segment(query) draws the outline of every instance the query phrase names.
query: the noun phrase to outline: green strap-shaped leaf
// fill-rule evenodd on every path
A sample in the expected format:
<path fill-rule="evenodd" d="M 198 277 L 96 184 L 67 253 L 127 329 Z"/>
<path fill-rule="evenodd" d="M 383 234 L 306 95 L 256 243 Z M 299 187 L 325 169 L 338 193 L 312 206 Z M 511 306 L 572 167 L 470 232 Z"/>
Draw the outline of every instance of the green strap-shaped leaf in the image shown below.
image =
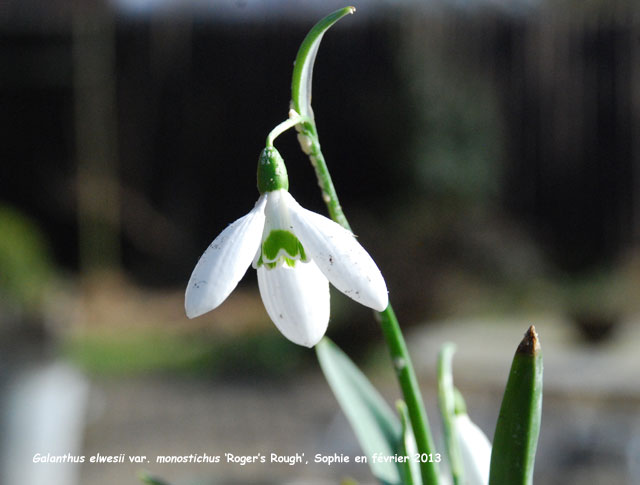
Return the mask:
<path fill-rule="evenodd" d="M 460 450 L 455 430 L 455 414 L 456 400 L 452 374 L 452 358 L 455 351 L 455 344 L 451 343 L 445 343 L 440 352 L 438 360 L 438 390 L 439 406 L 441 412 L 446 449 L 449 461 L 454 485 L 464 484 L 464 472 Z"/>
<path fill-rule="evenodd" d="M 313 119 L 313 112 L 311 106 L 312 82 L 314 64 L 320 43 L 325 32 L 334 24 L 344 16 L 355 12 L 355 7 L 345 7 L 330 14 L 318 22 L 307 35 L 303 41 L 299 49 L 296 57 L 292 79 L 292 105 L 298 114 Z"/>
<path fill-rule="evenodd" d="M 532 485 L 535 456 L 541 420 L 543 363 L 540 346 L 535 328 L 531 326 L 516 351 L 512 364 L 495 431 L 491 459 L 489 485 Z"/>
<path fill-rule="evenodd" d="M 401 400 L 397 400 L 396 407 L 400 416 L 402 427 L 402 439 L 400 449 L 401 454 L 409 459 L 403 463 L 403 483 L 406 485 L 423 485 L 421 473 L 420 462 L 414 459 L 418 454 L 416 442 L 410 420 L 406 403 Z"/>
<path fill-rule="evenodd" d="M 365 454 L 369 459 L 368 463 L 374 476 L 384 484 L 401 484 L 400 464 L 393 462 L 373 462 L 372 458 L 377 452 L 377 456 L 392 457 L 397 453 L 402 434 L 400 422 L 384 400 L 362 372 L 356 366 L 335 344 L 325 337 L 315 347 L 321 368 L 342 409 L 350 423 Z"/>

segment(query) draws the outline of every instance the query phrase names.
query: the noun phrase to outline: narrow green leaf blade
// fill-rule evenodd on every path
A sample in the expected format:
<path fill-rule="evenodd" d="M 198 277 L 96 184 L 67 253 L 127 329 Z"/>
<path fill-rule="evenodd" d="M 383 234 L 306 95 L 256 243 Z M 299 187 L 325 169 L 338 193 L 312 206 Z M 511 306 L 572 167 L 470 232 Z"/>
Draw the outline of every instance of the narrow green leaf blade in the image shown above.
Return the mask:
<path fill-rule="evenodd" d="M 391 457 L 395 455 L 402 436 L 400 422 L 384 400 L 362 372 L 356 366 L 335 344 L 325 337 L 315 347 L 319 362 L 324 374 L 340 405 L 350 423 L 365 454 L 369 459 L 368 463 L 374 476 L 384 484 L 402 484 L 398 463 L 391 462 L 372 462 L 371 457 L 376 453 L 380 456 Z"/>
<path fill-rule="evenodd" d="M 292 106 L 300 115 L 313 118 L 313 112 L 311 106 L 312 82 L 314 62 L 324 33 L 333 25 L 344 16 L 355 12 L 355 7 L 345 7 L 330 14 L 321 20 L 312 28 L 303 41 L 298 51 L 295 62 L 292 79 Z"/>
<path fill-rule="evenodd" d="M 418 453 L 416 442 L 410 420 L 406 403 L 400 399 L 396 404 L 396 407 L 400 416 L 402 427 L 402 439 L 400 449 L 401 454 L 409 458 L 403 465 L 403 483 L 406 485 L 423 485 L 421 473 L 420 462 L 412 459 L 419 454 Z"/>
<path fill-rule="evenodd" d="M 489 485 L 532 485 L 535 456 L 541 421 L 543 364 L 540 346 L 535 328 L 531 326 L 517 349 L 513 360 L 496 427 L 491 458 Z"/>

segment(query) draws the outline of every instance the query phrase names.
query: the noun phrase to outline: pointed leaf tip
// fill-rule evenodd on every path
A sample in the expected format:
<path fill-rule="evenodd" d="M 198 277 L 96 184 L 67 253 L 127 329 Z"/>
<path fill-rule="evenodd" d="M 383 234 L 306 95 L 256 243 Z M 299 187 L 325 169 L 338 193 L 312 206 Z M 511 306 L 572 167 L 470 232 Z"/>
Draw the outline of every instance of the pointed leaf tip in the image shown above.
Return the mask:
<path fill-rule="evenodd" d="M 542 354 L 535 329 L 532 325 L 526 333 L 514 356 L 503 398 L 494 435 L 493 449 L 491 456 L 489 485 L 501 485 L 506 484 L 529 485 L 533 483 L 534 464 L 541 421 L 543 386 L 543 367 Z"/>
<path fill-rule="evenodd" d="M 523 339 L 520 343 L 517 349 L 516 353 L 535 356 L 539 353 L 541 349 L 538 335 L 535 329 L 535 325 L 531 325 L 527 331 L 526 331 Z"/>

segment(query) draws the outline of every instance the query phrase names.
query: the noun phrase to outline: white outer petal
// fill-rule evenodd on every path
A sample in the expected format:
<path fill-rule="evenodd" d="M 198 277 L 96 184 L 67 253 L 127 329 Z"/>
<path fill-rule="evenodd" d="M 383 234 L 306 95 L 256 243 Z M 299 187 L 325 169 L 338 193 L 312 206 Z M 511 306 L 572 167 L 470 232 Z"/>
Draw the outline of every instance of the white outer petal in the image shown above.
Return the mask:
<path fill-rule="evenodd" d="M 318 343 L 325 333 L 328 325 L 330 311 L 329 290 L 328 281 L 318 268 L 312 261 L 307 263 L 297 261 L 294 268 L 290 267 L 285 263 L 271 270 L 262 265 L 257 270 L 260 293 L 267 312 L 274 323 L 284 336 L 296 344 L 308 347 L 312 347 Z"/>
<path fill-rule="evenodd" d="M 260 245 L 265 218 L 264 211 L 266 196 L 262 195 L 258 200 L 255 206 L 250 212 L 227 227 L 211 244 L 204 252 L 193 271 L 186 289 L 185 300 L 185 308 L 188 318 L 194 318 L 214 309 L 224 301 L 237 285 L 251 263 Z"/>
<path fill-rule="evenodd" d="M 336 288 L 354 300 L 377 311 L 383 311 L 388 305 L 388 294 L 386 284 L 377 266 L 371 257 L 358 242 L 352 233 L 333 221 L 321 215 L 302 208 L 287 192 L 291 221 L 294 233 L 301 242 L 307 255 L 315 262 L 323 273 Z"/>
<path fill-rule="evenodd" d="M 460 414 L 455 416 L 455 429 L 461 453 L 466 481 L 467 485 L 486 485 L 489 480 L 489 476 L 491 453 L 492 446 L 485 434 L 476 424 L 472 422 L 467 414 Z"/>

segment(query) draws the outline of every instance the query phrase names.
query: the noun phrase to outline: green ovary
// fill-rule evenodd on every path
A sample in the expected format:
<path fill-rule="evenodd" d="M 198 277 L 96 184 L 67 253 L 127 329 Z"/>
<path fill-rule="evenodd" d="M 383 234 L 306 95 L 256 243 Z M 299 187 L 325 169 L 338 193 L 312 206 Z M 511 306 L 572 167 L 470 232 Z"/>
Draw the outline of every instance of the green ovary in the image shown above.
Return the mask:
<path fill-rule="evenodd" d="M 262 253 L 258 261 L 258 266 L 264 264 L 269 268 L 273 269 L 277 266 L 278 260 L 282 258 L 289 267 L 294 267 L 296 260 L 300 260 L 304 262 L 309 261 L 302 245 L 295 235 L 288 231 L 282 230 L 272 230 L 262 244 Z"/>

